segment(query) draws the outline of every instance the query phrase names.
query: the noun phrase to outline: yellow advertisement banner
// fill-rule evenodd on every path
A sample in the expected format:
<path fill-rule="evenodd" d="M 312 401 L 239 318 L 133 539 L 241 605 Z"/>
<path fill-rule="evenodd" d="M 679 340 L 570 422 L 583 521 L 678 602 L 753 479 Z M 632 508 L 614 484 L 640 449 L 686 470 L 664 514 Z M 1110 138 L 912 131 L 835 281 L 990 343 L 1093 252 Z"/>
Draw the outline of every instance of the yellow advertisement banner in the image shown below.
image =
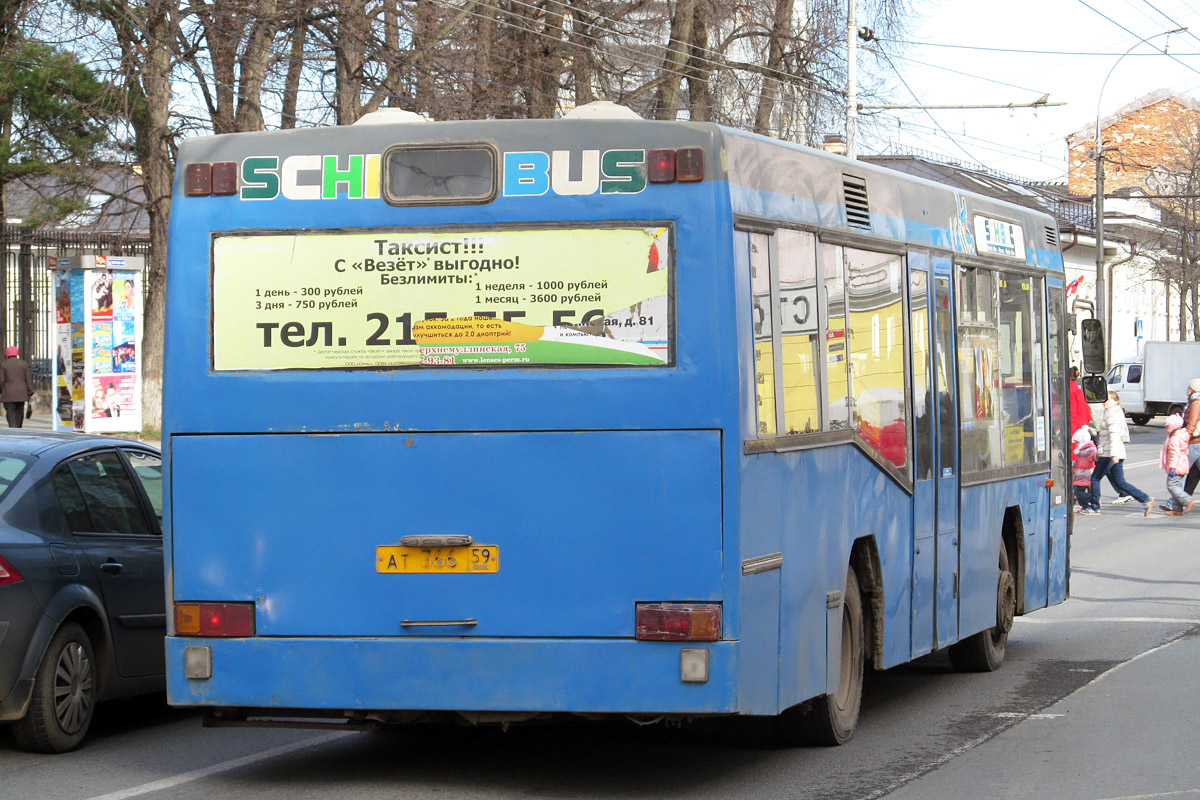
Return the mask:
<path fill-rule="evenodd" d="M 213 249 L 213 368 L 218 371 L 355 367 L 574 364 L 668 365 L 672 334 L 668 299 L 671 251 L 667 227 L 503 231 L 311 233 L 218 236 Z"/>

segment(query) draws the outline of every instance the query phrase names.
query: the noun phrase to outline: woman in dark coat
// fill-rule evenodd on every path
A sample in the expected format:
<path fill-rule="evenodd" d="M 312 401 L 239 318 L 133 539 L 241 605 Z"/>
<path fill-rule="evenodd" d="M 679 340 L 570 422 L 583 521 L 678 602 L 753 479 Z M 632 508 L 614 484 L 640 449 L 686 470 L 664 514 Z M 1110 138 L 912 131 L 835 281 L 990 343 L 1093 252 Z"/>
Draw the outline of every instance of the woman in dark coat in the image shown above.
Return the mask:
<path fill-rule="evenodd" d="M 30 364 L 18 357 L 18 348 L 10 345 L 6 352 L 6 357 L 0 365 L 0 400 L 3 404 L 9 428 L 21 428 L 25 417 L 25 403 L 33 398 L 34 390 Z"/>

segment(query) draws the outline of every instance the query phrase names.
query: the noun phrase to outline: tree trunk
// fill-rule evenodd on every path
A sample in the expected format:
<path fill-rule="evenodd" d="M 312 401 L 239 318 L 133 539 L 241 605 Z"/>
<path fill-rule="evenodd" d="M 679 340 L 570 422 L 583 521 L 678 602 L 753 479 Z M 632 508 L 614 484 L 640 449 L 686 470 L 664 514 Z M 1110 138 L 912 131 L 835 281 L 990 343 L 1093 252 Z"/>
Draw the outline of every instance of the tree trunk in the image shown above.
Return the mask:
<path fill-rule="evenodd" d="M 291 129 L 296 126 L 299 89 L 304 65 L 304 51 L 307 32 L 307 26 L 302 12 L 298 10 L 295 17 L 291 34 L 291 45 L 285 81 L 281 119 L 281 129 Z"/>
<path fill-rule="evenodd" d="M 429 113 L 435 110 L 436 101 L 433 77 L 433 53 L 436 40 L 436 8 L 431 0 L 416 0 L 413 15 L 412 77 L 414 110 Z"/>
<path fill-rule="evenodd" d="M 238 30 L 240 24 L 232 0 L 213 0 L 209 13 L 200 15 L 211 58 L 212 79 L 215 104 L 209 105 L 214 134 L 233 133 L 236 129 L 235 117 L 237 48 L 240 37 Z M 147 18 L 152 12 L 153 2 L 146 2 Z M 145 87 L 148 95 L 150 87 Z"/>
<path fill-rule="evenodd" d="M 361 83 L 365 61 L 364 52 L 368 36 L 365 0 L 342 0 L 338 3 L 337 24 L 337 44 L 335 48 L 336 116 L 338 125 L 349 125 L 357 121 L 362 114 L 361 98 L 362 94 Z"/>
<path fill-rule="evenodd" d="M 575 105 L 584 105 L 597 99 L 593 90 L 593 83 L 595 76 L 595 16 L 587 14 L 576 2 L 571 5 L 572 20 L 571 49 L 574 55 L 571 60 L 571 72 Z"/>
<path fill-rule="evenodd" d="M 713 99 L 709 84 L 709 74 L 711 70 L 708 36 L 708 28 L 705 17 L 707 12 L 698 8 L 695 13 L 691 40 L 688 50 L 688 56 L 685 73 L 688 86 L 688 103 L 689 113 L 692 120 L 704 122 L 712 120 Z"/>
<path fill-rule="evenodd" d="M 269 63 L 274 55 L 273 43 L 280 26 L 276 0 L 257 0 L 257 16 L 251 24 L 241 59 L 238 89 L 239 93 L 236 123 L 236 130 L 240 132 L 266 129 L 261 106 L 261 94 Z"/>
<path fill-rule="evenodd" d="M 658 87 L 655 97 L 653 115 L 655 119 L 672 120 L 676 118 L 679 107 L 679 89 L 684 66 L 687 61 L 693 36 L 693 27 L 695 16 L 696 0 L 678 0 L 671 24 L 669 38 L 658 78 Z"/>
<path fill-rule="evenodd" d="M 783 66 L 783 44 L 785 39 L 789 37 L 793 10 L 793 0 L 777 0 L 773 22 L 769 37 L 767 58 L 765 66 L 769 73 L 763 75 L 753 131 L 768 136 L 771 131 L 771 116 L 774 109 L 780 83 L 777 77 Z"/>
<path fill-rule="evenodd" d="M 148 278 L 142 342 L 143 428 L 154 430 L 162 429 L 162 389 L 164 298 L 167 257 L 167 230 L 174 170 L 172 155 L 172 133 L 169 123 L 171 55 L 168 44 L 172 41 L 170 15 L 174 4 L 168 0 L 148 0 L 145 4 L 145 41 L 140 49 L 144 54 L 140 67 L 146 106 L 144 121 L 135 131 L 143 152 L 142 168 L 148 207 L 152 258 Z"/>

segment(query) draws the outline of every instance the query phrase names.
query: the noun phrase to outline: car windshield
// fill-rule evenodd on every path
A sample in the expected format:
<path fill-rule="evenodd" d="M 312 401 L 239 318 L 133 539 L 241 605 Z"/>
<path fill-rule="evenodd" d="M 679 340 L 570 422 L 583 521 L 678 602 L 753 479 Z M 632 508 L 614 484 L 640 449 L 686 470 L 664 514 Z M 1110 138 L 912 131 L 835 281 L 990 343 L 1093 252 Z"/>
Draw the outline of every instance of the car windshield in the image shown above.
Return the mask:
<path fill-rule="evenodd" d="M 4 497 L 12 486 L 32 462 L 32 458 L 9 453 L 0 454 L 0 500 Z"/>

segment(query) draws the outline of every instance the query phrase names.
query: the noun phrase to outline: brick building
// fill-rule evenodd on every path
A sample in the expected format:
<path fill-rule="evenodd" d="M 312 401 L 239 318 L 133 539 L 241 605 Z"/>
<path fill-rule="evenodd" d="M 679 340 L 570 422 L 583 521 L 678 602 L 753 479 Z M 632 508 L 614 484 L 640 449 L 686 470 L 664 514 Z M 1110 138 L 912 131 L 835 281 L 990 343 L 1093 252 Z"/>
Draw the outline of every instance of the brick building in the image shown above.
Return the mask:
<path fill-rule="evenodd" d="M 1197 124 L 1200 119 L 1200 102 L 1164 89 L 1145 95 L 1099 121 L 1107 156 L 1104 175 L 1106 196 L 1122 189 L 1147 189 L 1146 179 L 1154 168 L 1186 161 L 1188 143 L 1196 141 Z M 1068 156 L 1068 191 L 1075 196 L 1095 195 L 1094 125 L 1067 136 Z"/>

